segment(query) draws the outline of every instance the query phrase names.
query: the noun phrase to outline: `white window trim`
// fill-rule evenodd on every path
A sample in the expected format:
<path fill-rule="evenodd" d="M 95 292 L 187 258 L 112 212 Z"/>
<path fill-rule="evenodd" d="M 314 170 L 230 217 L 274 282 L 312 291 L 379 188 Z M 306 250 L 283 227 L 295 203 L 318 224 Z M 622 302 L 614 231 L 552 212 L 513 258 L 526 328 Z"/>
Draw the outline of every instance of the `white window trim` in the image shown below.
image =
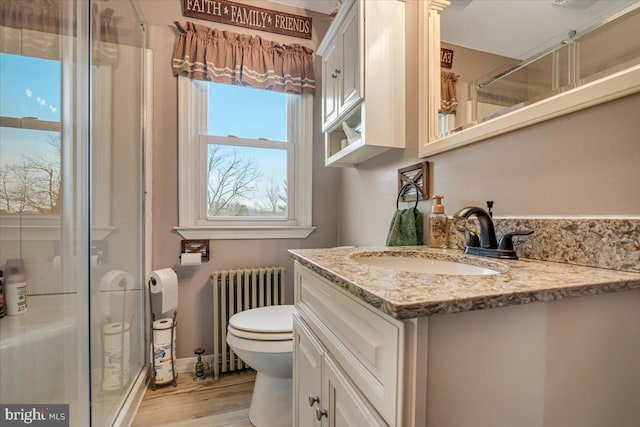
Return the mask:
<path fill-rule="evenodd" d="M 178 143 L 179 225 L 173 229 L 186 239 L 254 239 L 305 238 L 316 228 L 312 226 L 312 172 L 313 100 L 311 95 L 296 96 L 293 102 L 297 108 L 290 109 L 288 119 L 294 140 L 304 142 L 297 145 L 293 151 L 294 160 L 293 193 L 294 203 L 292 219 L 254 221 L 250 224 L 242 224 L 241 222 L 227 223 L 220 221 L 209 221 L 205 226 L 200 209 L 200 197 L 204 195 L 204 182 L 201 177 L 201 139 L 206 130 L 199 128 L 206 124 L 206 97 L 188 77 L 178 76 Z M 295 109 L 300 111 L 301 120 L 291 120 L 291 114 L 295 114 Z M 200 118 L 192 119 L 195 113 L 200 113 Z"/>

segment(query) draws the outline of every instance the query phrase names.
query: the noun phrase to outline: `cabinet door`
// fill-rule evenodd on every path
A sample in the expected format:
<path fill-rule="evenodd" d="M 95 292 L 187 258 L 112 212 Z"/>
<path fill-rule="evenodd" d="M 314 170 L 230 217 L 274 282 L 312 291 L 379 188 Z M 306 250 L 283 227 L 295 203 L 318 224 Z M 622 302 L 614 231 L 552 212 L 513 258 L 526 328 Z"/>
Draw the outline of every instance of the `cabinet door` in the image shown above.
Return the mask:
<path fill-rule="evenodd" d="M 294 421 L 293 425 L 296 427 L 319 427 L 321 422 L 317 419 L 315 411 L 321 406 L 321 390 L 322 356 L 324 350 L 298 318 L 294 314 L 294 360 L 293 375 L 294 383 L 293 387 L 294 395 Z"/>
<path fill-rule="evenodd" d="M 360 87 L 361 83 L 360 66 L 359 31 L 358 9 L 359 3 L 355 1 L 340 31 L 339 39 L 341 40 L 342 49 L 341 64 L 333 71 L 339 76 L 338 113 L 346 110 L 361 99 Z"/>
<path fill-rule="evenodd" d="M 345 375 L 328 354 L 324 354 L 323 360 L 322 409 L 326 410 L 323 419 L 323 426 L 334 427 L 366 427 L 387 426 L 387 424 L 377 415 L 375 411 L 356 390 Z"/>
<path fill-rule="evenodd" d="M 339 64 L 341 48 L 337 39 L 328 49 L 322 59 L 322 75 L 323 79 L 322 83 L 323 87 L 322 105 L 323 119 L 323 130 L 331 124 L 338 116 L 338 87 L 339 75 L 334 72 L 340 68 Z"/>

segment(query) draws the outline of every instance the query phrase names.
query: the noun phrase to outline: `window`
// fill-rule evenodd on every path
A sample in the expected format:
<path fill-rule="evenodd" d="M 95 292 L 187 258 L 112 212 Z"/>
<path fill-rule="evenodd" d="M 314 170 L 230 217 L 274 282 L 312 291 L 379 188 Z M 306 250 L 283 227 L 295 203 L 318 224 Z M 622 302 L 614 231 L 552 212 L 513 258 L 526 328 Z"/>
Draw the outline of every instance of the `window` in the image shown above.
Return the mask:
<path fill-rule="evenodd" d="M 61 219 L 66 209 L 73 209 L 72 204 L 63 202 L 70 199 L 65 196 L 65 185 L 71 185 L 80 171 L 75 169 L 75 150 L 88 147 L 83 135 L 91 112 L 93 118 L 100 118 L 91 122 L 91 185 L 94 190 L 92 194 L 92 239 L 97 240 L 103 238 L 111 232 L 111 196 L 112 96 L 112 65 L 99 63 L 100 54 L 95 56 L 90 71 L 91 97 L 87 97 L 86 81 L 80 75 L 79 59 L 76 54 L 78 42 L 74 36 L 1 26 L 4 43 L 0 44 L 0 235 L 11 240 L 60 240 Z"/>
<path fill-rule="evenodd" d="M 4 53 L 0 53 L 0 92 L 2 96 L 0 100 L 0 215 L 37 215 L 42 217 L 60 214 L 61 161 L 60 106 L 60 61 Z"/>
<path fill-rule="evenodd" d="M 179 76 L 179 198 L 180 204 L 179 226 L 175 229 L 186 238 L 231 239 L 274 238 L 304 238 L 312 232 L 311 219 L 312 96 L 308 95 L 293 95 L 244 87 L 193 80 Z"/>

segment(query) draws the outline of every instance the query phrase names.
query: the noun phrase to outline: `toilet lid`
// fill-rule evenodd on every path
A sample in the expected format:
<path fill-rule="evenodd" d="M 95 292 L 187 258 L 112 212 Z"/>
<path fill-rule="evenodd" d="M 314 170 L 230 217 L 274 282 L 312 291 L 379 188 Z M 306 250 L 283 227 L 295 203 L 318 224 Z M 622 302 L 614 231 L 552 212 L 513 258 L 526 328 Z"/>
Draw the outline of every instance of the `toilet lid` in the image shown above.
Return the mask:
<path fill-rule="evenodd" d="M 291 333 L 293 328 L 293 317 L 294 305 L 274 305 L 252 309 L 240 312 L 232 316 L 229 320 L 229 324 L 233 329 L 253 333 L 267 334 L 271 333 L 276 334 Z"/>

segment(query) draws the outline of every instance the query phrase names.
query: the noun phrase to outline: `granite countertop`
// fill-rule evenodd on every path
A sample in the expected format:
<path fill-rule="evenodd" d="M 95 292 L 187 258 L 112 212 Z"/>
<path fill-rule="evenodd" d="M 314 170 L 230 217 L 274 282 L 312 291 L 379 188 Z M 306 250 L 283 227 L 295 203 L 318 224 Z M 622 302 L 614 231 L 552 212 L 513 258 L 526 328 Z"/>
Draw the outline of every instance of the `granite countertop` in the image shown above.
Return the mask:
<path fill-rule="evenodd" d="M 635 273 L 552 262 L 523 259 L 517 260 L 502 260 L 466 255 L 455 249 L 435 249 L 423 247 L 363 248 L 342 248 L 289 250 L 290 255 L 302 265 L 319 274 L 368 304 L 397 319 L 404 319 L 500 307 L 622 291 L 640 288 L 640 273 Z M 360 257 L 369 257 L 373 255 L 407 256 L 417 258 L 428 258 L 462 262 L 499 271 L 501 274 L 474 276 L 460 276 L 406 272 L 368 265 L 355 261 Z"/>

